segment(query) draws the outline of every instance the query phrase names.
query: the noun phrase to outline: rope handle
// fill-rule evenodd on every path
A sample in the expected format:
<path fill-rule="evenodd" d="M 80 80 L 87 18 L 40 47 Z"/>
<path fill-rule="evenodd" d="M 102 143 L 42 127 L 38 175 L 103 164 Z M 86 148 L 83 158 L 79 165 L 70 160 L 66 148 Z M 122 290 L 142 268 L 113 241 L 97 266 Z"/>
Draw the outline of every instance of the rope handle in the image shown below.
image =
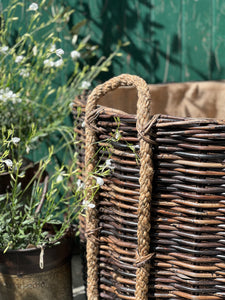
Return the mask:
<path fill-rule="evenodd" d="M 86 181 L 86 191 L 87 199 L 93 198 L 91 192 L 92 180 L 89 175 L 94 171 L 97 162 L 94 158 L 96 154 L 96 146 L 97 142 L 95 120 L 92 116 L 92 112 L 97 109 L 97 104 L 101 97 L 121 86 L 131 86 L 136 88 L 138 97 L 137 106 L 137 119 L 136 126 L 140 142 L 140 176 L 139 180 L 140 186 L 140 193 L 138 209 L 138 227 L 137 232 L 138 240 L 137 259 L 136 286 L 135 299 L 140 300 L 147 300 L 148 288 L 148 281 L 150 269 L 150 262 L 145 258 L 149 256 L 150 244 L 150 239 L 149 235 L 150 227 L 150 209 L 152 186 L 153 173 L 152 158 L 152 145 L 149 139 L 145 137 L 149 129 L 151 121 L 151 106 L 150 108 L 151 99 L 149 89 L 147 83 L 141 78 L 135 75 L 123 74 L 113 78 L 95 88 L 89 96 L 87 101 L 85 122 L 86 126 L 86 142 L 85 159 L 86 173 L 85 177 Z M 99 243 L 95 242 L 97 239 L 97 231 L 98 225 L 96 205 L 95 208 L 87 208 L 86 223 L 86 230 L 91 233 L 87 238 L 87 296 L 89 300 L 99 300 L 98 285 L 98 263 Z M 96 204 L 97 194 L 96 194 L 92 203 Z M 145 263 L 140 264 L 139 261 L 144 261 Z"/>
<path fill-rule="evenodd" d="M 90 127 L 92 126 L 93 118 L 91 118 L 93 111 L 97 108 L 97 104 L 100 99 L 108 93 L 118 88 L 118 87 L 127 86 L 135 87 L 137 91 L 137 95 L 138 99 L 137 104 L 137 128 L 138 132 L 142 135 L 145 130 L 145 128 L 150 119 L 151 115 L 151 109 L 150 105 L 151 101 L 150 92 L 147 83 L 141 78 L 139 76 L 127 74 L 122 74 L 109 80 L 102 84 L 97 86 L 88 97 L 86 108 L 86 119 L 85 124 Z"/>

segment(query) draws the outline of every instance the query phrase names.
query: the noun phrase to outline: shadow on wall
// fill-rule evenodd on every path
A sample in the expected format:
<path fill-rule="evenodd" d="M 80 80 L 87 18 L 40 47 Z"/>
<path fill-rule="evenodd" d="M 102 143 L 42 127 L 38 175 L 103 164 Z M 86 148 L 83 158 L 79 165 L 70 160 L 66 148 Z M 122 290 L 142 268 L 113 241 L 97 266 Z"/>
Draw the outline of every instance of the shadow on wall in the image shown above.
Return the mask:
<path fill-rule="evenodd" d="M 101 80 L 105 80 L 111 77 L 125 72 L 142 76 L 148 82 L 155 83 L 160 82 L 219 79 L 222 78 L 225 71 L 222 60 L 221 55 L 218 56 L 218 44 L 220 47 L 220 54 L 225 46 L 225 41 L 219 41 L 218 32 L 212 30 L 213 21 L 210 16 L 203 14 L 199 5 L 203 5 L 205 0 L 201 0 L 192 3 L 190 8 L 185 0 L 181 2 L 173 0 L 170 1 L 164 0 L 157 1 L 153 0 L 135 0 L 131 1 L 125 0 L 117 1 L 103 0 L 88 1 L 90 0 L 68 0 L 63 2 L 65 6 L 70 5 L 76 12 L 69 24 L 71 30 L 78 20 L 87 19 L 87 26 L 80 32 L 84 36 L 91 34 L 91 43 L 100 45 L 100 54 L 106 56 L 110 55 L 119 39 L 123 42 L 129 42 L 130 44 L 122 49 L 123 57 L 116 60 L 111 67 L 109 72 L 101 75 Z M 200 18 L 205 27 L 200 31 L 196 29 L 194 23 L 189 22 L 193 14 L 192 8 L 195 8 L 197 13 L 196 22 Z M 201 42 L 201 37 L 207 30 L 207 37 L 206 42 Z M 214 40 L 216 44 L 214 45 L 210 40 Z M 219 13 L 216 9 L 214 13 Z M 197 49 L 195 53 L 194 45 Z"/>
<path fill-rule="evenodd" d="M 88 20 L 88 30 L 91 35 L 91 42 L 95 44 L 101 45 L 101 54 L 107 57 L 113 50 L 118 41 L 129 42 L 128 46 L 122 48 L 123 57 L 116 60 L 116 62 L 111 66 L 110 71 L 101 75 L 101 80 L 105 80 L 124 72 L 134 74 L 138 74 L 144 77 L 143 74 L 153 74 L 160 64 L 160 56 L 167 56 L 160 48 L 160 41 L 155 35 L 155 29 L 160 30 L 164 30 L 164 26 L 155 21 L 151 20 L 151 11 L 153 7 L 147 0 L 135 1 L 130 1 L 126 0 L 120 1 L 100 1 L 88 2 L 84 0 L 82 1 L 77 1 L 76 10 L 82 17 Z M 77 20 L 71 18 L 70 25 L 70 30 L 74 26 Z M 86 32 L 82 32 L 82 34 L 87 34 L 87 30 Z M 150 81 L 150 78 L 144 78 L 149 81 Z"/>

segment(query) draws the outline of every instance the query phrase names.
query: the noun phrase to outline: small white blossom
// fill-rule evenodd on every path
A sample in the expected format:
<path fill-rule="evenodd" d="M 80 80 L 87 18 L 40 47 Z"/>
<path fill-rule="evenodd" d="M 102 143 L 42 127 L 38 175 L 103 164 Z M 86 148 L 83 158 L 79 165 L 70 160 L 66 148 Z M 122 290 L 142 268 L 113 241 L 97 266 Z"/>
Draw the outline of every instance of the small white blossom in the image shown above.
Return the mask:
<path fill-rule="evenodd" d="M 76 183 L 77 185 L 78 190 L 83 188 L 84 186 L 84 184 L 79 178 Z"/>
<path fill-rule="evenodd" d="M 63 65 L 63 59 L 58 59 L 60 60 L 57 60 L 54 64 L 55 67 L 59 67 Z"/>
<path fill-rule="evenodd" d="M 85 200 L 83 200 L 82 205 L 85 206 L 86 209 L 87 207 L 90 208 L 95 208 L 95 204 L 93 203 L 88 202 Z"/>
<path fill-rule="evenodd" d="M 26 146 L 26 153 L 29 154 L 30 152 L 30 147 L 28 146 Z"/>
<path fill-rule="evenodd" d="M 2 46 L 0 49 L 0 51 L 1 53 L 6 54 L 9 48 L 8 46 Z"/>
<path fill-rule="evenodd" d="M 91 83 L 87 81 L 83 81 L 81 84 L 81 88 L 84 89 L 88 89 L 91 85 Z"/>
<path fill-rule="evenodd" d="M 120 139 L 121 135 L 120 132 L 117 131 L 115 135 L 116 140 Z"/>
<path fill-rule="evenodd" d="M 16 144 L 20 142 L 20 138 L 17 137 L 13 137 L 12 140 L 13 143 Z"/>
<path fill-rule="evenodd" d="M 76 33 L 72 38 L 72 44 L 75 45 L 77 41 L 78 37 L 78 35 Z"/>
<path fill-rule="evenodd" d="M 43 64 L 47 67 L 54 67 L 54 65 L 55 65 L 53 61 L 49 59 L 45 59 L 47 60 L 44 60 Z"/>
<path fill-rule="evenodd" d="M 29 77 L 30 73 L 25 69 L 21 69 L 20 73 L 19 74 L 24 78 Z"/>
<path fill-rule="evenodd" d="M 54 44 L 52 44 L 49 50 L 51 51 L 49 52 L 53 52 L 51 53 L 55 52 L 56 48 L 56 45 Z"/>
<path fill-rule="evenodd" d="M 105 162 L 106 166 L 111 166 L 112 164 L 112 159 L 107 159 Z"/>
<path fill-rule="evenodd" d="M 93 203 L 89 203 L 87 206 L 90 208 L 95 208 L 95 204 Z"/>
<path fill-rule="evenodd" d="M 38 4 L 37 3 L 34 3 L 30 4 L 30 5 L 28 9 L 30 11 L 36 11 L 38 8 Z"/>
<path fill-rule="evenodd" d="M 103 178 L 99 177 L 96 177 L 96 184 L 100 186 L 101 186 L 105 183 L 104 182 Z"/>
<path fill-rule="evenodd" d="M 106 167 L 107 167 L 112 170 L 115 168 L 112 164 L 112 159 L 108 159 L 105 161 Z"/>
<path fill-rule="evenodd" d="M 32 50 L 33 51 L 33 55 L 36 56 L 38 51 L 37 50 L 37 46 L 35 45 Z"/>
<path fill-rule="evenodd" d="M 64 50 L 60 48 L 55 51 L 56 55 L 60 57 L 64 54 Z"/>
<path fill-rule="evenodd" d="M 7 159 L 5 160 L 4 161 L 4 162 L 8 168 L 12 168 L 13 163 L 11 159 Z"/>
<path fill-rule="evenodd" d="M 24 58 L 24 56 L 22 55 L 18 55 L 20 56 L 16 56 L 15 61 L 17 63 L 21 63 Z"/>
<path fill-rule="evenodd" d="M 63 181 L 63 175 L 61 174 L 59 174 L 56 179 L 56 182 L 59 183 Z"/>
<path fill-rule="evenodd" d="M 86 127 L 85 126 L 85 121 L 83 121 L 81 125 L 82 128 Z"/>
<path fill-rule="evenodd" d="M 73 60 L 80 58 L 81 55 L 79 51 L 74 50 L 74 52 L 73 50 L 70 54 L 72 59 L 75 59 Z"/>
<path fill-rule="evenodd" d="M 8 87 L 4 89 L 0 89 L 0 101 L 4 102 L 11 101 L 13 103 L 20 103 L 22 101 L 20 97 L 19 98 L 19 94 L 17 94 L 12 91 L 8 88 Z"/>

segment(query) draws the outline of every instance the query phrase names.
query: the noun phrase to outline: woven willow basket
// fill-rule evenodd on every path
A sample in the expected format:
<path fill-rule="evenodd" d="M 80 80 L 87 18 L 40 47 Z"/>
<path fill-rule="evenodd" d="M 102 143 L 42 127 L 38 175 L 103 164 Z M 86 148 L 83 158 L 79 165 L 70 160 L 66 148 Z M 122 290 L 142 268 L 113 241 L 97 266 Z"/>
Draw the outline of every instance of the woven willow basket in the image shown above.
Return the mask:
<path fill-rule="evenodd" d="M 89 300 L 102 299 L 125 299 L 129 300 L 142 299 L 189 299 L 210 300 L 225 299 L 225 121 L 211 118 L 190 118 L 151 113 L 151 100 L 147 84 L 137 76 L 121 75 L 95 88 L 89 96 L 86 105 L 85 98 L 75 101 L 74 113 L 78 120 L 75 129 L 81 142 L 79 150 L 80 168 L 86 171 L 83 175 L 87 190 L 93 183 L 88 175 L 95 169 L 97 164 L 110 166 L 110 174 L 103 178 L 104 182 L 93 201 L 96 207 L 87 209 L 86 220 L 81 219 L 81 240 L 87 242 L 87 295 Z M 134 88 L 123 88 L 123 100 L 127 105 L 132 90 L 136 89 L 137 113 L 133 114 L 101 105 L 97 105 L 108 93 L 115 103 L 117 94 L 111 92 L 125 86 Z M 86 134 L 86 146 L 83 147 Z"/>

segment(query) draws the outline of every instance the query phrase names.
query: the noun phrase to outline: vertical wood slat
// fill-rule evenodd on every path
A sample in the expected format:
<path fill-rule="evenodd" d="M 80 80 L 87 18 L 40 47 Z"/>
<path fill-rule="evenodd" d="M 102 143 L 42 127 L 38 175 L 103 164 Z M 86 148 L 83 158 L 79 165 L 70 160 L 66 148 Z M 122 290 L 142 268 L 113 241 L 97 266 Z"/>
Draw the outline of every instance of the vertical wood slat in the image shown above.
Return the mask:
<path fill-rule="evenodd" d="M 197 80 L 205 80 L 210 79 L 210 59 L 211 55 L 212 21 L 212 0 L 196 1 L 191 0 L 187 0 L 182 2 L 183 8 L 183 14 L 182 16 L 184 25 L 182 35 L 185 40 L 184 44 L 182 47 L 183 58 L 182 65 L 182 81 Z"/>
<path fill-rule="evenodd" d="M 132 1 L 124 0 L 120 1 L 84 0 L 69 1 L 70 6 L 75 9 L 74 22 L 79 21 L 83 18 L 87 18 L 88 22 L 88 29 L 82 31 L 83 35 L 91 34 L 91 41 L 99 45 L 101 55 L 108 56 L 110 52 L 114 49 L 118 40 L 129 41 L 130 45 L 122 50 L 123 54 L 123 58 L 113 62 L 111 72 L 105 74 L 105 78 L 122 73 L 128 73 L 140 75 L 148 82 L 168 82 L 194 80 L 200 80 L 221 79 L 225 77 L 225 59 L 224 55 L 225 47 L 224 27 L 225 23 L 225 5 L 224 0 L 144 0 L 140 1 L 136 0 Z"/>
<path fill-rule="evenodd" d="M 224 32 L 225 24 L 225 1 L 223 0 L 213 0 L 213 28 L 212 35 L 213 33 L 212 42 L 212 48 L 211 69 L 212 79 L 220 79 L 225 78 L 225 54 L 224 56 L 225 50 L 225 30 Z"/>
<path fill-rule="evenodd" d="M 100 54 L 107 56 L 115 47 L 118 40 L 129 41 L 130 45 L 122 49 L 123 54 L 123 58 L 113 62 L 113 65 L 110 73 L 105 74 L 105 79 L 121 73 L 129 73 L 138 75 L 142 77 L 148 82 L 170 82 L 179 81 L 220 79 L 225 78 L 225 58 L 224 54 L 225 50 L 225 38 L 224 34 L 225 18 L 225 5 L 224 0 L 161 0 L 107 1 L 75 0 L 74 8 L 79 7 L 83 17 L 88 19 L 92 42 L 98 44 L 100 49 Z"/>
<path fill-rule="evenodd" d="M 181 78 L 181 42 L 182 38 L 181 25 L 182 17 L 181 13 L 182 4 L 180 0 L 172 0 L 168 1 L 160 0 L 152 0 L 153 7 L 151 12 L 153 21 L 161 25 L 156 27 L 154 31 L 155 33 L 154 37 L 157 42 L 157 48 L 153 50 L 155 50 L 155 54 L 153 57 L 152 63 L 154 67 L 154 82 L 161 82 L 176 81 Z M 156 61 L 153 61 L 155 57 Z"/>

